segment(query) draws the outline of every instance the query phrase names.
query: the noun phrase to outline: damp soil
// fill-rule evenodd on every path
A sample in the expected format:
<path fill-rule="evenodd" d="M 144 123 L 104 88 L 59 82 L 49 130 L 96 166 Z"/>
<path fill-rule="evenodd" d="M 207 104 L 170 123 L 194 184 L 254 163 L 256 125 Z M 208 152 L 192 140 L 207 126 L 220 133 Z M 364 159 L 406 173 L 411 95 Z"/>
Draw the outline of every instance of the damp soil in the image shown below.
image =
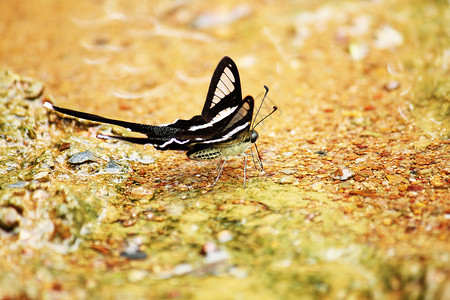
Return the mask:
<path fill-rule="evenodd" d="M 449 156 L 450 74 L 450 8 L 447 1 L 293 1 L 208 2 L 172 1 L 154 3 L 122 1 L 0 1 L 0 254 L 0 299 L 78 298 L 283 299 L 450 299 L 450 229 Z M 265 84 L 270 88 L 269 96 L 260 113 L 259 119 L 277 105 L 278 111 L 258 127 L 258 146 L 266 172 L 262 173 L 250 163 L 247 170 L 249 179 L 243 188 L 243 158 L 230 159 L 215 187 L 216 162 L 191 162 L 182 152 L 158 152 L 151 147 L 96 139 L 97 133 L 130 135 L 120 128 L 79 120 L 48 111 L 41 105 L 44 98 L 64 107 L 136 122 L 159 125 L 200 113 L 213 70 L 224 55 L 232 57 L 238 65 L 244 94 L 252 94 L 260 104 Z"/>

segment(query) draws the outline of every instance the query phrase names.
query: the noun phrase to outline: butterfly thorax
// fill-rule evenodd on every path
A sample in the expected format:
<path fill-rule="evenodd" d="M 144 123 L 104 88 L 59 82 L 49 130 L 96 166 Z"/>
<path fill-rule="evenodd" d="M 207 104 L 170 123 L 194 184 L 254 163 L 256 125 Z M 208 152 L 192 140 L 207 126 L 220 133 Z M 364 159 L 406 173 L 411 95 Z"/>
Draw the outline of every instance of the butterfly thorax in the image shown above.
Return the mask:
<path fill-rule="evenodd" d="M 258 133 L 252 129 L 250 132 L 242 134 L 242 138 L 239 138 L 225 142 L 221 143 L 213 144 L 208 146 L 202 145 L 194 146 L 193 149 L 187 152 L 188 157 L 193 160 L 207 160 L 221 158 L 225 158 L 234 156 L 238 156 L 245 152 L 249 147 L 257 141 L 258 137 Z"/>

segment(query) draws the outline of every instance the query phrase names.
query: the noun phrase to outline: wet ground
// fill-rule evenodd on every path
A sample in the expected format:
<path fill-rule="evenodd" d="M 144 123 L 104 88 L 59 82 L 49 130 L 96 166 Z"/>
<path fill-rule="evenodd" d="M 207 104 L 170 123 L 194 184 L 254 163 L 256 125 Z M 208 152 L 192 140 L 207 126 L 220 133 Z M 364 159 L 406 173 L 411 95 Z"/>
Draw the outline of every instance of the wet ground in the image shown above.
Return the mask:
<path fill-rule="evenodd" d="M 450 9 L 447 1 L 349 1 L 269 1 L 233 2 L 160 1 L 156 3 L 120 1 L 0 1 L 0 209 L 0 298 L 88 298 L 299 299 L 450 299 L 449 115 Z M 249 181 L 243 189 L 243 158 L 229 161 L 215 187 L 216 163 L 189 161 L 183 153 L 155 151 L 152 147 L 97 140 L 96 133 L 130 134 L 118 128 L 69 118 L 43 109 L 42 98 L 49 98 L 57 105 L 120 119 L 159 125 L 200 113 L 214 67 L 225 54 L 233 58 L 239 67 L 244 95 L 252 94 L 259 105 L 266 84 L 270 89 L 269 98 L 262 110 L 262 117 L 276 104 L 280 109 L 260 126 L 258 144 L 266 174 L 249 165 Z"/>

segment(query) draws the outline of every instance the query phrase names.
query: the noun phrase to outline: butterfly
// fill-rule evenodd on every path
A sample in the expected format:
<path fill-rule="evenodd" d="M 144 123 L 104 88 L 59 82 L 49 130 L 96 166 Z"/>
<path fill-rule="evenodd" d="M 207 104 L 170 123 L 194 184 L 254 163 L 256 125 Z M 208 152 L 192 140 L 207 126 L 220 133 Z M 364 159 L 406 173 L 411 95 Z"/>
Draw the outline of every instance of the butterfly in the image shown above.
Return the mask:
<path fill-rule="evenodd" d="M 103 139 L 114 139 L 139 144 L 151 144 L 158 150 L 179 150 L 186 151 L 189 159 L 196 160 L 202 160 L 223 159 L 218 175 L 213 185 L 217 182 L 227 159 L 233 156 L 245 155 L 244 182 L 245 187 L 247 159 L 248 155 L 256 157 L 252 154 L 245 154 L 246 150 L 256 143 L 259 136 L 254 128 L 262 121 L 278 109 L 275 105 L 272 111 L 257 124 L 252 126 L 252 120 L 254 108 L 254 100 L 252 96 L 242 97 L 241 84 L 238 70 L 236 65 L 232 59 L 226 56 L 218 64 L 213 74 L 201 115 L 197 115 L 188 120 L 178 119 L 169 124 L 151 125 L 129 122 L 107 118 L 93 114 L 73 110 L 56 106 L 45 98 L 43 106 L 54 111 L 75 117 L 97 122 L 117 125 L 138 133 L 143 134 L 147 137 L 132 137 L 98 134 L 97 137 Z M 266 91 L 260 107 L 258 113 L 268 92 L 268 87 L 264 86 Z M 263 169 L 259 153 L 256 147 L 261 169 Z"/>

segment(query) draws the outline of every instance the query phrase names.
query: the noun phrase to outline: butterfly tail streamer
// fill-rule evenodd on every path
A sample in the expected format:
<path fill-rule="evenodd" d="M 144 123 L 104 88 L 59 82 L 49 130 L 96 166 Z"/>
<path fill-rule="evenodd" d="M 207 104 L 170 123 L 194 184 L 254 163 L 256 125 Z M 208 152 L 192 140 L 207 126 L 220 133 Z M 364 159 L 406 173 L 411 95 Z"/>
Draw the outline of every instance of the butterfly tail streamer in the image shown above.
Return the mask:
<path fill-rule="evenodd" d="M 187 143 L 190 141 L 182 142 L 178 142 L 173 139 L 167 138 L 164 139 L 160 138 L 153 138 L 135 137 L 117 136 L 111 135 L 97 134 L 97 138 L 101 139 L 110 140 L 110 139 L 124 141 L 136 144 L 146 145 L 150 145 L 154 146 L 158 150 L 164 151 L 167 150 L 178 150 L 187 151 L 189 148 Z"/>
<path fill-rule="evenodd" d="M 97 134 L 97 138 L 107 140 L 113 139 L 114 140 L 119 140 L 133 143 L 138 144 L 142 144 L 142 145 L 146 144 L 150 144 L 152 142 L 147 138 L 133 137 L 119 136 L 107 135 L 101 134 Z"/>
<path fill-rule="evenodd" d="M 132 131 L 141 133 L 148 134 L 157 126 L 142 124 L 130 122 L 107 118 L 93 114 L 84 112 L 77 111 L 65 108 L 60 107 L 53 105 L 49 100 L 44 100 L 43 106 L 47 108 L 55 111 L 61 113 L 75 117 L 91 121 L 116 125 L 129 129 Z"/>

